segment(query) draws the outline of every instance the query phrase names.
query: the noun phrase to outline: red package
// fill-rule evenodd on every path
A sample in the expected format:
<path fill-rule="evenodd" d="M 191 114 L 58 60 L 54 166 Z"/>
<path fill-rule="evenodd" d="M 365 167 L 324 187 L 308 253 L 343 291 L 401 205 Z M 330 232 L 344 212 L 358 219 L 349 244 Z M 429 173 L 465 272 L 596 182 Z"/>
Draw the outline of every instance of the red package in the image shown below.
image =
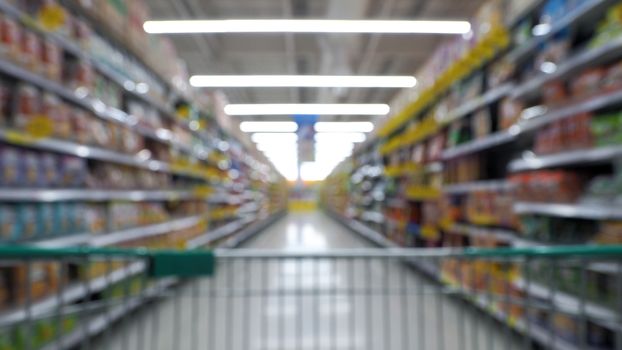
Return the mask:
<path fill-rule="evenodd" d="M 61 81 L 62 52 L 59 46 L 49 40 L 45 40 L 43 43 L 42 58 L 44 73 L 47 77 L 53 80 L 57 81 Z"/>
<path fill-rule="evenodd" d="M 23 84 L 18 87 L 16 106 L 17 104 L 17 107 L 14 124 L 17 129 L 24 130 L 32 119 L 41 112 L 40 92 L 32 86 Z"/>
<path fill-rule="evenodd" d="M 17 60 L 20 54 L 21 49 L 20 42 L 20 28 L 17 22 L 7 16 L 0 15 L 0 52 L 3 56 L 12 60 Z"/>
<path fill-rule="evenodd" d="M 7 82 L 0 80 L 0 127 L 8 125 L 10 116 L 11 89 L 9 87 Z"/>
<path fill-rule="evenodd" d="M 618 89 L 622 87 L 622 62 L 619 62 L 609 67 L 603 81 L 603 90 L 608 91 L 613 91 Z"/>
<path fill-rule="evenodd" d="M 578 97 L 587 97 L 592 96 L 598 94 L 601 90 L 605 73 L 606 72 L 604 68 L 593 68 L 595 69 L 590 69 L 580 74 L 578 78 L 572 82 L 571 87 L 571 91 L 573 96 Z"/>
<path fill-rule="evenodd" d="M 543 90 L 544 102 L 547 105 L 554 105 L 562 103 L 568 99 L 568 95 L 565 87 L 563 83 L 559 82 L 554 82 L 545 85 Z"/>
<path fill-rule="evenodd" d="M 85 111 L 79 108 L 71 108 L 70 111 L 70 121 L 71 121 L 75 139 L 79 144 L 86 145 L 91 145 L 94 141 L 92 135 L 90 126 L 90 122 L 92 117 Z"/>
<path fill-rule="evenodd" d="M 21 48 L 20 63 L 24 65 L 28 69 L 34 72 L 39 72 L 41 67 L 41 41 L 39 37 L 33 31 L 26 30 L 21 33 Z"/>
<path fill-rule="evenodd" d="M 81 88 L 85 88 L 89 91 L 93 91 L 94 77 L 94 72 L 92 67 L 89 63 L 82 61 L 77 61 L 68 67 L 67 78 L 68 84 L 74 89 Z"/>

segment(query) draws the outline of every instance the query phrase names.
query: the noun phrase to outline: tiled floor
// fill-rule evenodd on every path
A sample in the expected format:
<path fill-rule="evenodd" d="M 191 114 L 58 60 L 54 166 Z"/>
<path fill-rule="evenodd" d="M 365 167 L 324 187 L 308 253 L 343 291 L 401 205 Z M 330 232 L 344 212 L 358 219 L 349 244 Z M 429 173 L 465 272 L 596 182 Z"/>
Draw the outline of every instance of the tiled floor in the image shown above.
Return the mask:
<path fill-rule="evenodd" d="M 101 345 L 113 349 L 216 349 L 220 350 L 351 349 L 389 350 L 394 349 L 510 349 L 517 340 L 502 326 L 483 316 L 471 306 L 445 294 L 451 290 L 443 289 L 402 264 L 393 260 L 372 258 L 344 259 L 286 259 L 273 257 L 269 259 L 220 259 L 216 278 L 194 281 L 177 290 L 173 295 L 166 295 L 156 307 L 146 308 L 129 321 L 115 328 Z M 290 214 L 248 243 L 246 248 L 261 249 L 328 251 L 337 248 L 367 248 L 369 244 L 320 212 L 307 214 Z"/>

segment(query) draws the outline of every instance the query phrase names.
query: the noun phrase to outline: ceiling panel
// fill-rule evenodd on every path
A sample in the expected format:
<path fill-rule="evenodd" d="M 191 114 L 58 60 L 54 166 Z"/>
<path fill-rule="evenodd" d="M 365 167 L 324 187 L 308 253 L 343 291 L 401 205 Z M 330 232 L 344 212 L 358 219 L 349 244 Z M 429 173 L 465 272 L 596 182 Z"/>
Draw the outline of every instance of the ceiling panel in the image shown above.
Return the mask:
<path fill-rule="evenodd" d="M 272 34 L 221 34 L 217 35 L 191 35 L 171 36 L 182 58 L 186 60 L 191 74 L 342 74 L 346 72 L 369 75 L 384 74 L 413 74 L 427 59 L 444 37 L 436 35 L 328 35 L 298 34 L 294 35 Z M 152 18 L 161 19 L 200 18 L 287 18 L 291 17 L 312 18 L 378 18 L 382 17 L 416 19 L 467 19 L 471 17 L 483 1 L 479 0 L 238 0 L 147 0 L 151 8 Z M 262 89 L 224 90 L 232 103 L 327 102 L 318 100 L 357 102 L 389 102 L 397 90 L 371 89 L 358 91 L 354 89 Z"/>

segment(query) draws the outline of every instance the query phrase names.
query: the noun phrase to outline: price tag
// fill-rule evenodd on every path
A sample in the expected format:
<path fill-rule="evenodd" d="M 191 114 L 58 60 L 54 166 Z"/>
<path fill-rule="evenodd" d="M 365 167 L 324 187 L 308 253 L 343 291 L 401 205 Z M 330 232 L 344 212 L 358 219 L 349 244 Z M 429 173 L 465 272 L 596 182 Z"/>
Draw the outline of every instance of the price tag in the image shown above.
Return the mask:
<path fill-rule="evenodd" d="M 208 197 L 213 191 L 211 187 L 209 186 L 198 186 L 193 189 L 193 194 L 198 197 Z"/>
<path fill-rule="evenodd" d="M 41 8 L 39 12 L 38 17 L 39 22 L 43 28 L 49 31 L 55 31 L 64 26 L 66 22 L 66 14 L 65 9 L 57 4 L 52 2 L 45 5 Z"/>
<path fill-rule="evenodd" d="M 26 132 L 31 136 L 36 139 L 44 138 L 48 137 L 52 135 L 54 131 L 54 126 L 52 120 L 43 115 L 33 117 L 26 126 Z"/>
<path fill-rule="evenodd" d="M 22 133 L 14 131 L 7 131 L 5 135 L 6 138 L 8 142 L 18 145 L 30 145 L 36 142 L 34 138 L 29 135 Z"/>
<path fill-rule="evenodd" d="M 188 105 L 184 105 L 177 108 L 177 112 L 178 116 L 184 119 L 188 119 L 190 116 L 190 108 Z"/>

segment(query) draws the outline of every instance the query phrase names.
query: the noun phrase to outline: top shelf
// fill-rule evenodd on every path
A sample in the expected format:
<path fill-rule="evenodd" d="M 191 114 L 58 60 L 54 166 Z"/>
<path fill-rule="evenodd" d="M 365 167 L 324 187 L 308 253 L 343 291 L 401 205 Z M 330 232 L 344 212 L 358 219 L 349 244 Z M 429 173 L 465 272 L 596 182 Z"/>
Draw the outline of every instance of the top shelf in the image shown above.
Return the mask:
<path fill-rule="evenodd" d="M 573 27 L 588 23 L 595 23 L 596 16 L 600 13 L 608 6 L 612 5 L 616 1 L 608 0 L 592 0 L 583 2 L 581 5 L 553 24 L 550 29 L 546 34 L 532 38 L 529 42 L 519 46 L 508 54 L 508 59 L 513 62 L 517 63 L 521 63 L 535 54 L 538 49 L 548 40 L 556 34 L 569 27 Z"/>
<path fill-rule="evenodd" d="M 525 82 L 514 89 L 512 96 L 519 99 L 528 99 L 536 97 L 540 92 L 543 86 L 548 83 L 555 80 L 563 80 L 586 68 L 600 65 L 613 59 L 619 58 L 622 54 L 622 38 L 610 42 L 598 48 L 586 48 L 559 64 L 555 72 L 548 74 L 543 73 Z"/>

